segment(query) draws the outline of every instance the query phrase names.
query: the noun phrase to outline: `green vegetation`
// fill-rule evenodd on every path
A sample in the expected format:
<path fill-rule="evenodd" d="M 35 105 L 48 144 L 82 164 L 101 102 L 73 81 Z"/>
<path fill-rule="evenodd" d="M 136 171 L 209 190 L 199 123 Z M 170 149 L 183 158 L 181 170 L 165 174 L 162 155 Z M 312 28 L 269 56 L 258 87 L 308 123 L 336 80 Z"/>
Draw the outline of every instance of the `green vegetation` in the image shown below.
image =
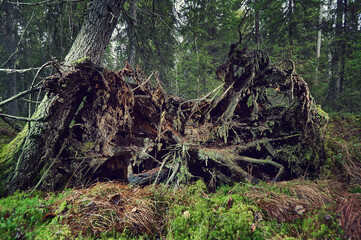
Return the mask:
<path fill-rule="evenodd" d="M 16 192 L 16 193 L 6 198 L 0 199 L 0 234 L 3 239 L 17 239 L 25 237 L 25 239 L 50 239 L 53 233 L 60 238 L 66 235 L 66 226 L 63 226 L 57 223 L 58 219 L 57 217 L 53 219 L 50 213 L 50 206 L 54 204 L 59 204 L 61 199 L 67 196 L 66 192 L 61 194 L 49 193 L 35 192 L 30 196 L 28 192 Z M 62 234 L 58 232 L 62 230 Z"/>
<path fill-rule="evenodd" d="M 360 184 L 361 178 L 361 165 L 360 161 L 361 157 L 361 116 L 352 116 L 337 114 L 333 114 L 327 127 L 326 142 L 327 160 L 327 164 L 325 165 L 324 172 L 326 178 L 333 178 L 344 181 L 349 181 L 352 183 L 356 183 Z"/>
<path fill-rule="evenodd" d="M 124 7 L 118 19 L 118 26 L 103 58 L 103 65 L 113 70 L 120 70 L 123 66 L 126 59 L 135 69 L 138 64 L 148 77 L 154 71 L 159 71 L 159 77 L 167 92 L 186 98 L 198 98 L 223 83 L 216 79 L 215 70 L 226 61 L 230 45 L 240 40 L 238 30 L 241 30 L 242 40 L 241 49 L 246 47 L 250 50 L 257 48 L 267 51 L 273 63 L 286 68 L 285 60 L 290 59 L 295 63 L 296 73 L 300 74 L 309 85 L 312 95 L 328 112 L 344 112 L 359 113 L 361 109 L 360 103 L 361 69 L 361 43 L 359 23 L 361 7 L 360 1 L 269 0 L 259 1 L 218 0 L 210 1 L 199 0 L 179 1 L 165 1 L 133 0 L 124 2 Z M 17 68 L 22 69 L 38 67 L 53 58 L 63 61 L 79 31 L 91 1 L 43 4 L 37 0 L 38 4 L 30 7 L 25 4 L 16 5 L 3 0 L 0 5 L 0 23 L 5 26 L 0 35 L 0 62 L 4 68 Z M 34 76 L 33 70 L 17 75 L 0 72 L 0 96 L 4 99 L 18 92 L 29 88 Z M 19 113 L 23 115 L 27 114 L 27 106 L 18 100 Z M 50 75 L 51 71 L 46 70 L 41 76 Z M 12 87 L 11 82 L 16 82 L 16 87 Z M 8 39 L 13 39 L 11 45 Z"/>
<path fill-rule="evenodd" d="M 99 183 L 87 189 L 79 190 L 69 190 L 62 193 L 48 193 L 36 192 L 29 196 L 27 192 L 17 192 L 13 195 L 0 200 L 0 232 L 3 239 L 13 239 L 20 236 L 30 239 L 93 239 L 97 238 L 106 239 L 147 239 L 162 235 L 170 239 L 268 239 L 272 237 L 286 239 L 314 238 L 319 239 L 339 239 L 343 236 L 343 232 L 337 221 L 337 215 L 333 211 L 337 205 L 333 202 L 320 207 L 318 202 L 311 203 L 312 194 L 306 196 L 311 199 L 306 200 L 305 195 L 310 188 L 318 193 L 322 191 L 318 185 L 303 181 L 295 181 L 288 183 L 272 184 L 262 183 L 258 185 L 244 184 L 237 184 L 233 186 L 223 186 L 213 193 L 208 193 L 204 182 L 200 180 L 190 186 L 184 186 L 174 190 L 161 185 L 140 189 L 117 184 Z M 112 221 L 117 222 L 116 218 L 121 216 L 129 219 L 138 218 L 130 224 L 122 225 L 121 220 L 117 223 L 124 228 L 110 229 L 108 225 L 113 225 Z M 156 213 L 151 218 L 143 208 L 151 201 L 152 211 Z M 305 208 L 305 212 L 298 212 L 292 207 L 298 204 Z M 115 197 L 118 193 L 122 194 L 124 201 Z M 142 231 L 137 231 L 147 224 L 151 224 Z M 277 198 L 278 206 L 271 205 Z M 329 196 L 325 195 L 320 201 L 325 201 Z M 97 217 L 105 222 L 93 221 Z M 286 212 L 280 212 L 281 208 Z"/>

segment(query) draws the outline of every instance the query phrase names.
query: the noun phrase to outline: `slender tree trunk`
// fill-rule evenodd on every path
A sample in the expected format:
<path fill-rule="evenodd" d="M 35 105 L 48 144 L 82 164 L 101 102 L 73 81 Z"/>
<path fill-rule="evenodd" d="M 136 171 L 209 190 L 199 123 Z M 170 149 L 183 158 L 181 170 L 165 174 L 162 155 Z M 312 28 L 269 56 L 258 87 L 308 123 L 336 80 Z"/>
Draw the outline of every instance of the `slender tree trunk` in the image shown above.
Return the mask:
<path fill-rule="evenodd" d="M 197 60 L 197 65 L 198 69 L 197 74 L 197 97 L 199 97 L 200 91 L 200 70 L 201 72 L 200 67 L 199 54 L 199 50 L 197 44 L 197 37 L 195 37 L 195 41 L 194 39 L 196 52 Z"/>
<path fill-rule="evenodd" d="M 45 185 L 48 190 L 56 187 L 50 182 L 43 181 L 41 177 L 45 176 L 47 172 L 57 159 L 58 153 L 62 151 L 67 143 L 63 140 L 68 133 L 67 129 L 84 96 L 76 95 L 67 97 L 70 99 L 61 99 L 48 94 L 45 97 L 32 117 L 46 119 L 46 121 L 29 123 L 25 129 L 9 144 L 3 150 L 0 156 L 1 169 L 6 169 L 6 171 L 1 173 L 0 194 L 4 193 L 7 194 L 11 193 L 18 189 L 26 189 L 37 184 L 40 185 Z M 101 60 L 116 24 L 124 1 L 116 0 L 94 0 L 89 10 L 88 14 L 79 33 L 68 54 L 65 59 L 65 63 L 69 64 L 83 57 L 89 57 L 93 63 L 99 64 Z M 61 116 L 56 116 L 54 109 L 65 108 Z"/>
<path fill-rule="evenodd" d="M 130 64 L 130 65 L 134 67 L 137 61 L 136 60 L 136 44 L 137 40 L 136 35 L 135 23 L 137 22 L 137 10 L 138 0 L 134 0 L 131 5 L 130 12 L 131 18 L 128 24 L 129 26 L 129 31 L 128 29 L 129 37 L 129 56 L 128 60 Z"/>
<path fill-rule="evenodd" d="M 176 87 L 175 85 L 176 89 L 175 92 L 176 96 L 179 96 L 179 92 L 178 79 L 178 60 L 176 60 L 175 69 L 175 83 Z"/>
<path fill-rule="evenodd" d="M 321 23 L 322 25 L 323 7 L 323 2 L 324 1 L 320 0 L 319 17 L 319 28 L 317 36 L 317 42 L 316 59 L 317 57 L 316 73 L 315 84 L 318 84 L 319 72 L 319 61 L 321 52 L 322 34 Z"/>
<path fill-rule="evenodd" d="M 259 24 L 259 13 L 258 0 L 255 0 L 254 5 L 255 3 L 255 40 L 256 48 L 259 49 L 260 39 L 260 35 L 259 31 L 260 33 Z"/>
<path fill-rule="evenodd" d="M 342 27 L 341 28 L 342 33 L 341 34 L 341 41 L 340 64 L 340 68 L 339 93 L 342 93 L 343 91 L 345 79 L 345 71 L 346 55 L 345 57 L 346 51 L 346 42 L 345 37 L 346 39 L 347 20 L 347 0 L 344 0 L 343 9 L 343 16 L 344 22 Z"/>
<path fill-rule="evenodd" d="M 333 108 L 335 107 L 337 96 L 339 95 L 341 88 L 341 83 L 343 78 L 342 74 L 343 74 L 341 65 L 342 49 L 341 44 L 342 46 L 342 33 L 344 6 L 343 0 L 337 0 L 336 19 L 335 34 L 333 44 L 330 46 L 332 47 L 331 51 L 332 55 L 331 66 L 331 80 L 329 85 L 328 102 L 327 104 Z"/>
<path fill-rule="evenodd" d="M 15 13 L 15 9 L 13 4 L 3 3 L 4 15 L 5 16 L 3 29 L 3 33 L 5 37 L 5 42 L 3 52 L 7 61 L 4 66 L 7 68 L 16 68 L 17 36 L 17 31 Z M 17 92 L 17 82 L 16 73 L 8 73 L 5 78 L 5 83 L 7 90 L 5 96 L 7 98 L 14 96 Z M 7 107 L 7 113 L 11 115 L 19 115 L 18 102 L 13 100 Z"/>
<path fill-rule="evenodd" d="M 290 47 L 288 55 L 289 55 L 288 58 L 291 59 L 292 59 L 293 55 L 293 48 L 294 42 L 293 44 L 294 32 L 295 24 L 294 19 L 294 15 L 293 17 L 294 11 L 294 4 L 293 0 L 289 0 L 288 5 L 289 17 L 289 24 L 288 28 L 289 32 L 289 47 Z"/>

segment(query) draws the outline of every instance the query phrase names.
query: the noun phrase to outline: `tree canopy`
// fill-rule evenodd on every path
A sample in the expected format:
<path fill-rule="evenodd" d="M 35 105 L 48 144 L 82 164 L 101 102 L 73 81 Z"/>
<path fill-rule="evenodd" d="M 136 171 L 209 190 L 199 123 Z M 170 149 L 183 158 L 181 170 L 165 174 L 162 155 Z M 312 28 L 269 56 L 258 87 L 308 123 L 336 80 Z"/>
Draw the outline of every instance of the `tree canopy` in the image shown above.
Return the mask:
<path fill-rule="evenodd" d="M 318 103 L 330 111 L 359 112 L 360 108 L 360 47 L 360 1 L 302 1 L 298 0 L 256 1 L 225 1 L 221 0 L 211 1 L 158 1 L 135 0 L 124 2 L 117 26 L 113 34 L 102 63 L 112 69 L 120 69 L 125 59 L 135 67 L 137 63 L 148 74 L 158 70 L 162 82 L 168 91 L 186 98 L 198 98 L 221 84 L 214 75 L 215 69 L 225 61 L 227 53 L 221 50 L 239 40 L 238 27 L 242 34 L 244 44 L 249 48 L 255 48 L 257 40 L 259 48 L 266 50 L 276 63 L 288 59 L 294 60 L 298 71 L 305 79 Z M 2 52 L 0 59 L 2 69 L 22 69 L 35 68 L 52 59 L 63 61 L 78 33 L 88 9 L 92 5 L 91 1 L 26 1 L 16 3 L 4 0 L 0 5 L 1 23 L 0 48 Z M 19 73 L 12 73 L 1 71 L 1 81 L 0 96 L 4 99 L 29 87 L 36 70 Z M 7 113 L 24 115 L 28 115 L 28 103 L 21 100 L 7 107 Z"/>

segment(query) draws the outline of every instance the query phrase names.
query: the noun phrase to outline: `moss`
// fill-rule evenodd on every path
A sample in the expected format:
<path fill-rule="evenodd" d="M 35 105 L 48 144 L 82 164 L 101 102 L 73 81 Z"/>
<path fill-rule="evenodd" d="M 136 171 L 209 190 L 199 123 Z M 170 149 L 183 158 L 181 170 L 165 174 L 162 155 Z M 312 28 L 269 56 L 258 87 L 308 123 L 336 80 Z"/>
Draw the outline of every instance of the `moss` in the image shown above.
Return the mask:
<path fill-rule="evenodd" d="M 9 175 L 14 169 L 14 167 L 16 164 L 16 156 L 15 154 L 19 153 L 19 148 L 23 146 L 23 143 L 26 135 L 28 131 L 28 127 L 26 124 L 26 127 L 9 143 L 0 149 L 0 196 L 2 196 L 3 195 L 6 188 L 6 183 L 7 185 L 6 179 Z"/>
<path fill-rule="evenodd" d="M 61 199 L 65 197 L 67 193 L 61 193 L 57 194 L 51 193 L 44 193 L 36 191 L 31 195 L 27 192 L 16 191 L 13 195 L 0 199 L 0 216 L 5 216 L 0 218 L 0 233 L 1 239 L 14 239 L 18 238 L 25 239 L 60 239 L 65 236 L 69 237 L 69 229 L 65 224 L 61 224 L 57 216 L 49 222 L 49 219 L 43 217 L 50 212 L 50 206 L 57 203 Z"/>
<path fill-rule="evenodd" d="M 83 148 L 80 150 L 84 153 L 86 153 L 90 151 L 95 147 L 95 143 L 93 142 L 86 142 L 85 144 L 84 142 Z"/>
<path fill-rule="evenodd" d="M 90 57 L 88 56 L 84 57 L 79 59 L 80 60 L 75 61 L 70 64 L 72 67 L 76 67 L 82 64 L 89 63 L 90 61 Z"/>
<path fill-rule="evenodd" d="M 321 116 L 322 117 L 326 118 L 327 120 L 329 118 L 328 113 L 322 110 L 321 105 L 316 105 L 317 110 L 317 114 Z"/>
<path fill-rule="evenodd" d="M 199 194 L 203 192 L 203 193 L 207 193 L 207 187 L 203 180 L 199 179 L 201 180 L 197 180 L 195 184 L 191 185 L 189 185 L 187 189 L 188 193 L 193 194 Z"/>
<path fill-rule="evenodd" d="M 331 239 L 338 239 L 342 232 L 337 220 L 337 215 L 331 211 L 331 206 L 317 207 L 309 206 L 311 211 L 307 210 L 304 216 L 297 217 L 292 211 L 284 214 L 295 217 L 292 221 L 281 221 L 269 213 L 280 213 L 282 206 L 295 203 L 307 199 L 301 194 L 296 194 L 302 185 L 319 187 L 327 182 L 307 182 L 298 180 L 286 183 L 285 182 L 273 184 L 262 182 L 258 185 L 248 184 L 240 184 L 222 186 L 214 193 L 207 193 L 204 182 L 200 180 L 194 184 L 176 189 L 168 188 L 163 185 L 159 185 L 150 187 L 139 195 L 134 195 L 137 190 L 122 185 L 124 196 L 130 196 L 135 201 L 126 207 L 136 209 L 139 204 L 143 204 L 146 199 L 151 199 L 158 217 L 155 221 L 159 221 L 164 227 L 153 235 L 147 235 L 145 231 L 138 234 L 134 233 L 131 228 L 124 228 L 120 231 L 117 225 L 112 229 L 96 236 L 90 233 L 96 230 L 98 226 L 90 221 L 78 217 L 82 216 L 90 219 L 94 216 L 99 216 L 102 221 L 112 213 L 105 211 L 110 200 L 119 195 L 119 188 L 115 186 L 107 189 L 103 183 L 89 189 L 65 191 L 61 193 L 48 193 L 36 192 L 31 196 L 25 192 L 18 192 L 6 198 L 0 199 L 0 236 L 4 239 L 14 239 L 20 231 L 25 239 L 96 239 L 150 239 L 158 239 L 160 234 L 168 239 Z M 95 205 L 95 201 L 91 198 L 97 198 L 96 205 L 91 214 L 84 213 L 84 209 L 90 204 Z M 49 212 L 57 215 L 51 220 L 43 217 Z M 353 188 L 353 192 L 360 192 L 360 186 Z M 265 203 L 277 203 L 273 207 Z M 142 216 L 140 211 L 136 216 Z M 117 206 L 122 207 L 121 202 Z M 329 191 L 325 188 L 325 193 Z"/>
<path fill-rule="evenodd" d="M 17 135 L 15 139 L 14 139 L 9 143 L 2 148 L 1 147 L 0 154 L 0 177 L 3 173 L 3 169 L 7 169 L 8 172 L 9 170 L 8 168 L 13 158 L 14 153 L 18 152 L 19 148 L 20 147 L 21 147 L 26 134 L 27 134 L 28 130 L 28 125 L 26 125 L 26 127 Z"/>

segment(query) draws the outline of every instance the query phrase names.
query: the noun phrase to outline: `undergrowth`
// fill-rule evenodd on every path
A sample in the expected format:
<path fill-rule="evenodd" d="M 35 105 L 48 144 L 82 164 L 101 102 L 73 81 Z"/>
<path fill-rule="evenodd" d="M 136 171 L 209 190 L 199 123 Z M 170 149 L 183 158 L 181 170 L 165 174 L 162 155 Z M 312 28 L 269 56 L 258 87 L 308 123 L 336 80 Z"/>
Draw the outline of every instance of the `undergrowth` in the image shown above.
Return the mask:
<path fill-rule="evenodd" d="M 336 179 L 343 182 L 347 182 L 351 184 L 358 184 L 360 187 L 361 181 L 361 116 L 350 116 L 346 117 L 341 115 L 331 115 L 330 123 L 327 125 L 326 138 L 326 142 L 327 162 L 324 168 L 323 177 Z"/>
<path fill-rule="evenodd" d="M 327 200 L 332 197 L 317 184 L 303 181 L 293 181 L 289 183 L 268 184 L 264 183 L 256 185 L 239 183 L 233 186 L 223 186 L 213 193 L 208 193 L 204 182 L 200 180 L 193 184 L 175 189 L 161 185 L 142 188 L 134 188 L 116 183 L 98 183 L 86 189 L 78 190 L 74 189 L 59 193 L 48 193 L 36 192 L 31 196 L 26 192 L 17 192 L 13 195 L 0 200 L 0 236 L 4 239 L 160 239 L 164 238 L 169 239 L 341 239 L 344 235 L 339 222 L 339 215 L 335 212 L 336 204 Z M 310 187 L 317 194 L 325 195 L 324 200 L 311 196 Z M 272 204 L 276 198 L 277 204 Z M 151 215 L 146 211 L 152 211 Z M 283 219 L 285 215 L 290 216 Z"/>

